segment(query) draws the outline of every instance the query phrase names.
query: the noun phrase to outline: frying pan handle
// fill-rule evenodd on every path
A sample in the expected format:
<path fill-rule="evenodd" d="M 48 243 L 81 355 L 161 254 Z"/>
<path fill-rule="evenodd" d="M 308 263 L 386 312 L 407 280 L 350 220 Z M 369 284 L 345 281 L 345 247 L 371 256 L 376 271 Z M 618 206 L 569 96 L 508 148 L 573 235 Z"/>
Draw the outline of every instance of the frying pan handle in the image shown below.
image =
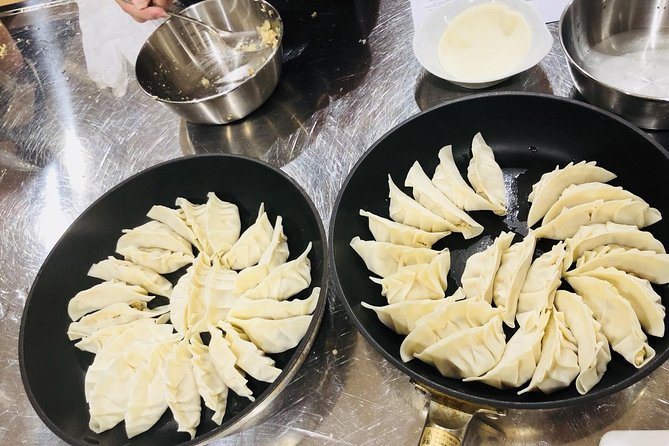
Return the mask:
<path fill-rule="evenodd" d="M 418 446 L 461 446 L 470 432 L 470 423 L 474 417 L 482 419 L 481 428 L 486 438 L 486 443 L 503 444 L 503 433 L 494 426 L 486 422 L 486 419 L 493 420 L 506 415 L 505 411 L 471 403 L 441 394 L 436 393 L 416 384 L 417 388 L 427 394 L 430 399 L 427 417 Z"/>

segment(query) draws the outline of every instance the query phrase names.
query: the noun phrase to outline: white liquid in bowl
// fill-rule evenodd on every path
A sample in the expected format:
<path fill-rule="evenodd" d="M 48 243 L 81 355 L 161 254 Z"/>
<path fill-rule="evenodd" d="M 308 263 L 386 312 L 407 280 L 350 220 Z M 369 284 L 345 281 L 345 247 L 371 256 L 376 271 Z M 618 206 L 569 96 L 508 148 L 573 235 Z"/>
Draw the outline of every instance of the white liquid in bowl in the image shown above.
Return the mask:
<path fill-rule="evenodd" d="M 641 30 L 634 30 L 614 35 L 605 39 L 592 48 L 584 57 L 582 63 L 584 70 L 596 79 L 615 88 L 631 93 L 663 99 L 669 99 L 669 32 L 655 34 L 651 37 L 647 31 Z"/>
<path fill-rule="evenodd" d="M 474 82 L 500 78 L 514 70 L 523 60 L 529 51 L 531 44 L 531 30 L 525 18 L 520 14 L 510 9 L 507 5 L 499 3 L 485 3 L 467 9 L 456 16 L 449 24 L 442 35 L 439 45 L 439 60 L 446 70 L 463 81 Z"/>

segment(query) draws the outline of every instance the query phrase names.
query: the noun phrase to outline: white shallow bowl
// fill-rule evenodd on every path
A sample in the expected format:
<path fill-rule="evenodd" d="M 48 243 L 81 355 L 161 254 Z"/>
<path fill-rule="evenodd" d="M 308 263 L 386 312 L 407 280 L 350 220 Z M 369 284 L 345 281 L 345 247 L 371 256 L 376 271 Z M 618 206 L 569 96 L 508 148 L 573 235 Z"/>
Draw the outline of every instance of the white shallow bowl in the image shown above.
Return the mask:
<path fill-rule="evenodd" d="M 539 13 L 524 0 L 453 0 L 431 13 L 415 32 L 413 43 L 414 54 L 425 69 L 436 76 L 466 88 L 475 89 L 485 88 L 494 85 L 534 66 L 546 55 L 553 45 L 553 38 Z M 497 77 L 491 78 L 472 80 L 457 77 L 444 68 L 439 59 L 439 43 L 444 31 L 456 16 L 468 8 L 485 3 L 495 3 L 508 5 L 510 9 L 522 15 L 528 23 L 531 34 L 531 46 L 524 59 L 513 69 Z"/>

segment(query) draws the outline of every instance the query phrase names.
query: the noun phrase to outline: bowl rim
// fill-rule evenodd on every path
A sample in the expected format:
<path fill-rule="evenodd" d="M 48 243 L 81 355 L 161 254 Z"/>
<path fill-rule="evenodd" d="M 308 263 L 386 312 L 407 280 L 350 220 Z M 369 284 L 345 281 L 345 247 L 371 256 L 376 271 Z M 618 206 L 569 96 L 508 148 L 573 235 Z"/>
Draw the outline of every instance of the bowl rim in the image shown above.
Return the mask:
<path fill-rule="evenodd" d="M 570 67 L 579 71 L 582 75 L 586 76 L 589 80 L 593 81 L 604 87 L 631 98 L 646 101 L 655 102 L 661 104 L 669 104 L 669 96 L 663 98 L 656 96 L 645 95 L 640 93 L 636 93 L 621 87 L 612 85 L 599 79 L 586 70 L 572 55 L 565 45 L 564 30 L 563 26 L 567 14 L 571 11 L 572 7 L 578 0 L 570 0 L 563 10 L 558 23 L 558 35 L 561 47 Z"/>
<path fill-rule="evenodd" d="M 537 64 L 548 54 L 554 43 L 554 39 L 543 19 L 532 5 L 524 0 L 453 0 L 431 12 L 424 22 L 418 26 L 414 34 L 412 45 L 415 56 L 424 69 L 437 77 L 468 88 L 481 88 L 498 83 L 510 77 L 529 69 Z M 436 57 L 439 41 L 434 41 L 425 37 L 429 29 L 440 28 L 440 35 L 443 33 L 451 19 L 467 9 L 483 4 L 499 4 L 506 5 L 511 11 L 521 14 L 525 19 L 532 33 L 528 52 L 518 66 L 502 75 L 476 80 L 470 80 L 459 78 L 451 74 L 439 63 L 435 64 L 431 63 Z M 427 53 L 434 55 L 425 57 L 427 52 L 420 47 L 425 45 L 426 39 L 430 48 Z M 527 59 L 533 51 L 537 52 L 537 56 Z M 442 19 L 449 17 L 448 22 Z"/>
<path fill-rule="evenodd" d="M 199 98 L 186 100 L 173 100 L 162 98 L 148 92 L 137 74 L 137 62 L 148 43 L 171 18 L 165 20 L 151 33 L 142 46 L 139 51 L 135 63 L 135 76 L 137 83 L 142 91 L 151 98 L 161 103 L 174 105 L 197 104 L 205 102 L 214 99 L 227 96 L 240 88 L 256 77 L 259 73 L 265 69 L 276 56 L 282 52 L 282 42 L 284 31 L 284 25 L 281 17 L 276 8 L 265 0 L 246 0 L 250 3 L 259 3 L 269 10 L 269 15 L 275 19 L 278 26 L 277 34 L 278 38 L 278 42 L 274 47 L 272 53 L 268 55 L 264 62 L 251 75 L 244 77 L 242 81 L 232 89 Z M 197 6 L 209 2 L 219 2 L 219 0 L 204 0 L 183 9 L 181 13 L 185 15 Z"/>

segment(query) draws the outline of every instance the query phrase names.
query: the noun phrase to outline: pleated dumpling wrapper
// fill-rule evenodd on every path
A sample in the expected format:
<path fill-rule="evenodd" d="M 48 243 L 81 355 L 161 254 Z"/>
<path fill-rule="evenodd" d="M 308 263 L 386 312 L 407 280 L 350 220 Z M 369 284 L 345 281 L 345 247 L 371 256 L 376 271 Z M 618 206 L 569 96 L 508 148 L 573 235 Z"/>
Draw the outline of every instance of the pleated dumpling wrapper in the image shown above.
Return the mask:
<path fill-rule="evenodd" d="M 537 366 L 527 387 L 517 393 L 521 394 L 531 391 L 539 390 L 547 394 L 569 386 L 580 371 L 578 363 L 576 340 L 566 324 L 564 318 L 564 314 L 553 309 L 542 340 L 541 354 Z"/>
<path fill-rule="evenodd" d="M 454 160 L 451 146 L 445 146 L 439 151 L 438 156 L 440 162 L 436 168 L 432 180 L 433 184 L 457 206 L 466 211 L 477 211 L 482 210 L 495 211 L 496 207 L 491 203 L 480 195 L 465 182 L 460 173 L 456 165 Z"/>
<path fill-rule="evenodd" d="M 532 378 L 541 354 L 541 345 L 547 323 L 551 312 L 540 313 L 535 311 L 528 315 L 525 321 L 509 340 L 499 361 L 493 368 L 481 376 L 464 378 L 464 381 L 481 381 L 499 389 L 520 387 Z"/>
<path fill-rule="evenodd" d="M 482 137 L 481 133 L 477 133 L 473 138 L 471 147 L 472 157 L 468 167 L 468 178 L 474 189 L 479 195 L 494 205 L 494 212 L 498 215 L 506 215 L 508 200 L 504 180 L 503 173 L 498 163 L 496 162 L 493 150 Z"/>
<path fill-rule="evenodd" d="M 630 303 L 617 292 L 616 288 L 607 281 L 592 277 L 584 276 L 567 277 L 568 282 L 583 299 L 584 303 L 590 308 L 594 316 L 601 325 L 602 329 L 610 344 L 612 349 L 620 354 L 635 367 L 640 368 L 655 356 L 655 350 L 648 345 L 646 336 L 643 332 L 638 319 Z"/>
<path fill-rule="evenodd" d="M 614 179 L 616 175 L 601 167 L 597 166 L 595 162 L 587 162 L 583 161 L 576 164 L 571 162 L 563 168 L 557 167 L 553 171 L 543 174 L 538 182 L 533 185 L 529 198 L 531 204 L 527 220 L 528 227 L 534 226 L 558 200 L 563 191 L 570 185 L 594 182 L 601 182 L 605 183 Z"/>
<path fill-rule="evenodd" d="M 405 181 L 405 186 L 412 187 L 412 192 L 415 199 L 422 206 L 447 221 L 456 228 L 452 232 L 460 232 L 466 240 L 480 235 L 483 231 L 483 227 L 465 212 L 459 208 L 435 186 L 425 172 L 420 164 L 416 161 L 408 171 Z"/>
<path fill-rule="evenodd" d="M 509 232 L 502 232 L 493 242 L 490 246 L 483 251 L 473 254 L 467 259 L 461 280 L 463 289 L 466 297 L 482 299 L 489 303 L 492 302 L 495 277 L 498 271 L 503 253 L 510 247 L 515 233 Z"/>
<path fill-rule="evenodd" d="M 554 301 L 556 309 L 564 314 L 566 324 L 574 336 L 577 345 L 579 372 L 575 382 L 577 391 L 581 394 L 585 394 L 600 381 L 607 368 L 611 355 L 608 341 L 602 330 L 601 325 L 595 320 L 591 310 L 585 304 L 580 296 L 574 293 L 563 290 L 558 290 Z"/>

